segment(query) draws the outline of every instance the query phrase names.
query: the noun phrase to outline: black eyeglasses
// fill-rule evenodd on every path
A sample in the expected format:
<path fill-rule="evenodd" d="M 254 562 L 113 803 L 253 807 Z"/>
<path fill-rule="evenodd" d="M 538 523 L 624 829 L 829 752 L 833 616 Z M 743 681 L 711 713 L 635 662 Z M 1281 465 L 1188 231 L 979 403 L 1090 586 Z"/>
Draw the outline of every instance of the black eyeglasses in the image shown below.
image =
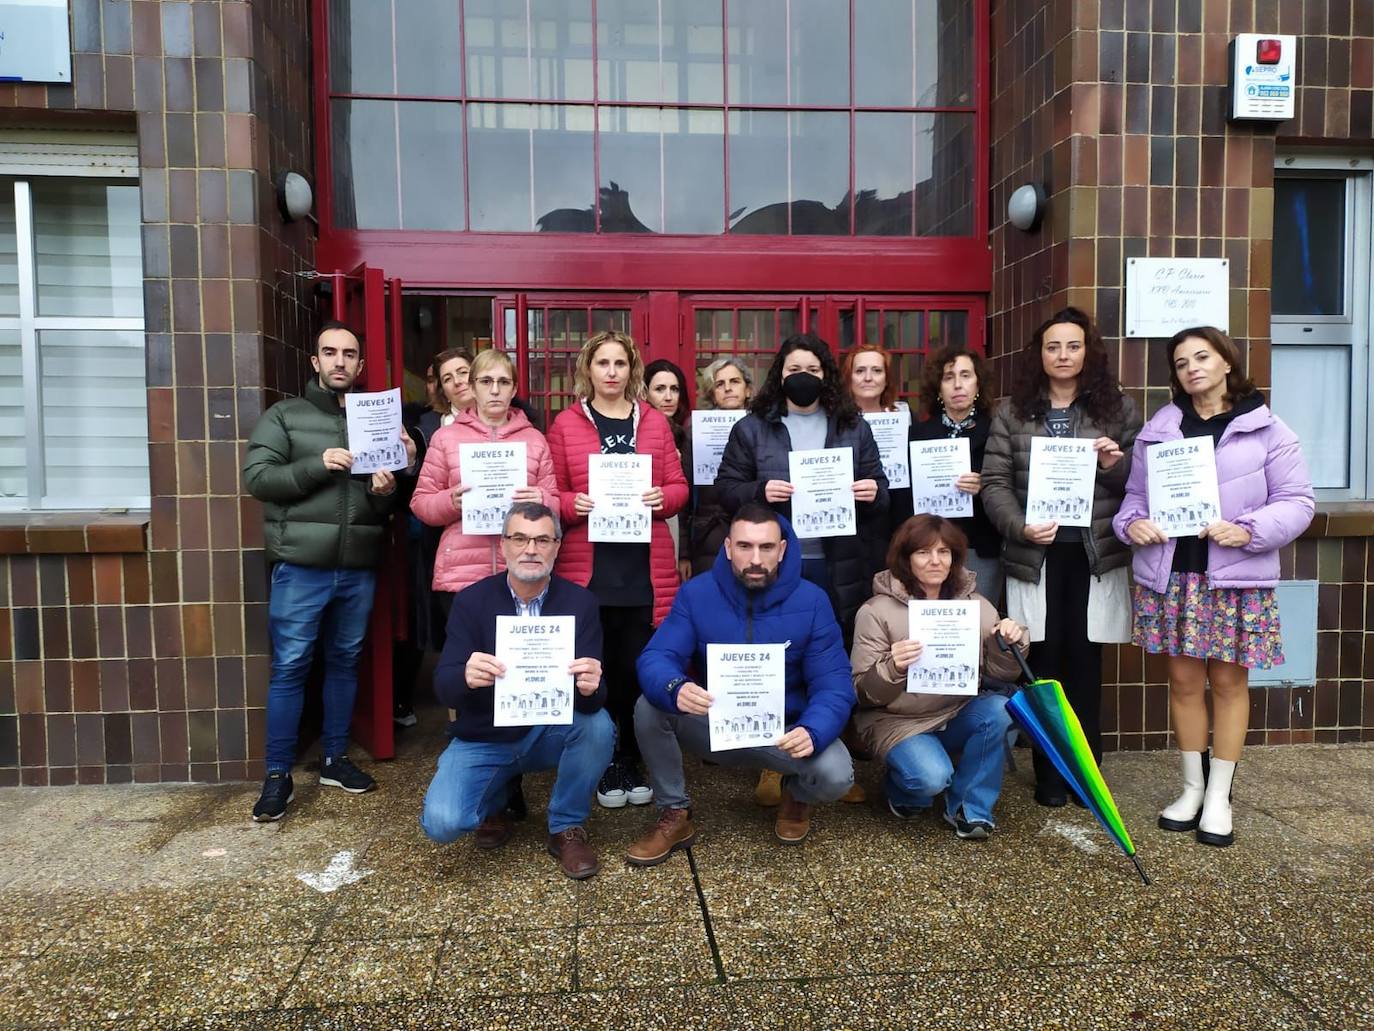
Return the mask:
<path fill-rule="evenodd" d="M 504 534 L 503 539 L 509 542 L 519 550 L 523 550 L 532 542 L 541 550 L 546 550 L 558 542 L 559 538 L 548 535 L 531 536 L 520 533 Z"/>

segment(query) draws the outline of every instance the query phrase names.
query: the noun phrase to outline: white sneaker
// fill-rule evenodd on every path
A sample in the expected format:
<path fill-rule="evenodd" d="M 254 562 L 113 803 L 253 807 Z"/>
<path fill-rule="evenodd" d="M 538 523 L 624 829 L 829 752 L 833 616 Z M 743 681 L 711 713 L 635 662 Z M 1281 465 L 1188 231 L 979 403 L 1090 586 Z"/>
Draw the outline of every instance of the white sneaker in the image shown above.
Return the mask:
<path fill-rule="evenodd" d="M 629 793 L 624 785 L 623 774 L 618 762 L 613 762 L 607 768 L 599 782 L 596 793 L 597 802 L 603 807 L 613 809 L 626 806 L 629 800 Z"/>

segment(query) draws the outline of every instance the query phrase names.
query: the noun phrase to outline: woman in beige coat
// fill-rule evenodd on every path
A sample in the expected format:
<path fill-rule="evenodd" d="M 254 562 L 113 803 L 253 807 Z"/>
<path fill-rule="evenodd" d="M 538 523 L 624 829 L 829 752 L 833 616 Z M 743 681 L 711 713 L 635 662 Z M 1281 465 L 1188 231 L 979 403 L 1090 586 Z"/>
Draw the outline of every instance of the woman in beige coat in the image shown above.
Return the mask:
<path fill-rule="evenodd" d="M 1025 651 L 1030 637 L 1024 627 L 1010 619 L 999 620 L 991 603 L 974 592 L 975 578 L 965 567 L 968 545 L 964 533 L 950 521 L 934 515 L 918 515 L 907 520 L 895 533 L 888 552 L 888 568 L 874 576 L 874 595 L 858 611 L 851 660 L 859 707 L 855 722 L 861 739 L 888 767 L 885 784 L 890 811 L 906 820 L 931 807 L 937 794 L 945 792 L 944 817 L 961 839 L 986 839 L 995 827 L 991 813 L 1001 790 L 1007 730 L 1010 726 L 1005 697 L 995 694 L 936 694 L 907 692 L 908 669 L 924 652 L 923 641 L 910 639 L 908 619 L 909 600 L 972 600 L 978 604 L 982 645 L 981 672 L 1003 679 L 1014 679 L 1018 667 L 1014 657 L 1001 651 L 992 635 L 998 630 L 1008 643 Z"/>

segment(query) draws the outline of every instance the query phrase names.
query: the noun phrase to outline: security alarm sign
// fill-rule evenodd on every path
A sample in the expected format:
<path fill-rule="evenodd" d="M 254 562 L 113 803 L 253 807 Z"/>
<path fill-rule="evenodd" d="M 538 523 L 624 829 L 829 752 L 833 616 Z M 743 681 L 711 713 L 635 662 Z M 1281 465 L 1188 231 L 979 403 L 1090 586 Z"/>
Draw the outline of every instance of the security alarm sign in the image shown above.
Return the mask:
<path fill-rule="evenodd" d="M 1239 34 L 1232 43 L 1231 116 L 1233 120 L 1279 121 L 1294 118 L 1295 79 L 1296 35 Z"/>

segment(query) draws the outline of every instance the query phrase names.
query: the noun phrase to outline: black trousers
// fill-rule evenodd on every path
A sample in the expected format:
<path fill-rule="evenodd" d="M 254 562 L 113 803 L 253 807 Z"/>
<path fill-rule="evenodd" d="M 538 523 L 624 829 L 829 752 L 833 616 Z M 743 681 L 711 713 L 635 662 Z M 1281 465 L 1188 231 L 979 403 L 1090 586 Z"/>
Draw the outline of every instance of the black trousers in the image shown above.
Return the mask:
<path fill-rule="evenodd" d="M 1081 541 L 1053 544 L 1048 548 L 1043 573 L 1046 590 L 1046 640 L 1032 644 L 1028 662 L 1037 677 L 1059 680 L 1069 703 L 1077 715 L 1094 758 L 1101 762 L 1102 646 L 1087 639 L 1087 619 L 1090 573 L 1086 552 Z M 1047 757 L 1037 747 L 1033 757 L 1037 784 L 1048 789 L 1064 789 L 1064 782 Z"/>
<path fill-rule="evenodd" d="M 634 729 L 634 708 L 641 694 L 636 669 L 637 659 L 653 634 L 653 606 L 602 606 L 600 610 L 603 638 L 603 670 L 607 686 L 607 709 L 617 728 L 616 756 L 638 759 L 639 751 Z"/>

